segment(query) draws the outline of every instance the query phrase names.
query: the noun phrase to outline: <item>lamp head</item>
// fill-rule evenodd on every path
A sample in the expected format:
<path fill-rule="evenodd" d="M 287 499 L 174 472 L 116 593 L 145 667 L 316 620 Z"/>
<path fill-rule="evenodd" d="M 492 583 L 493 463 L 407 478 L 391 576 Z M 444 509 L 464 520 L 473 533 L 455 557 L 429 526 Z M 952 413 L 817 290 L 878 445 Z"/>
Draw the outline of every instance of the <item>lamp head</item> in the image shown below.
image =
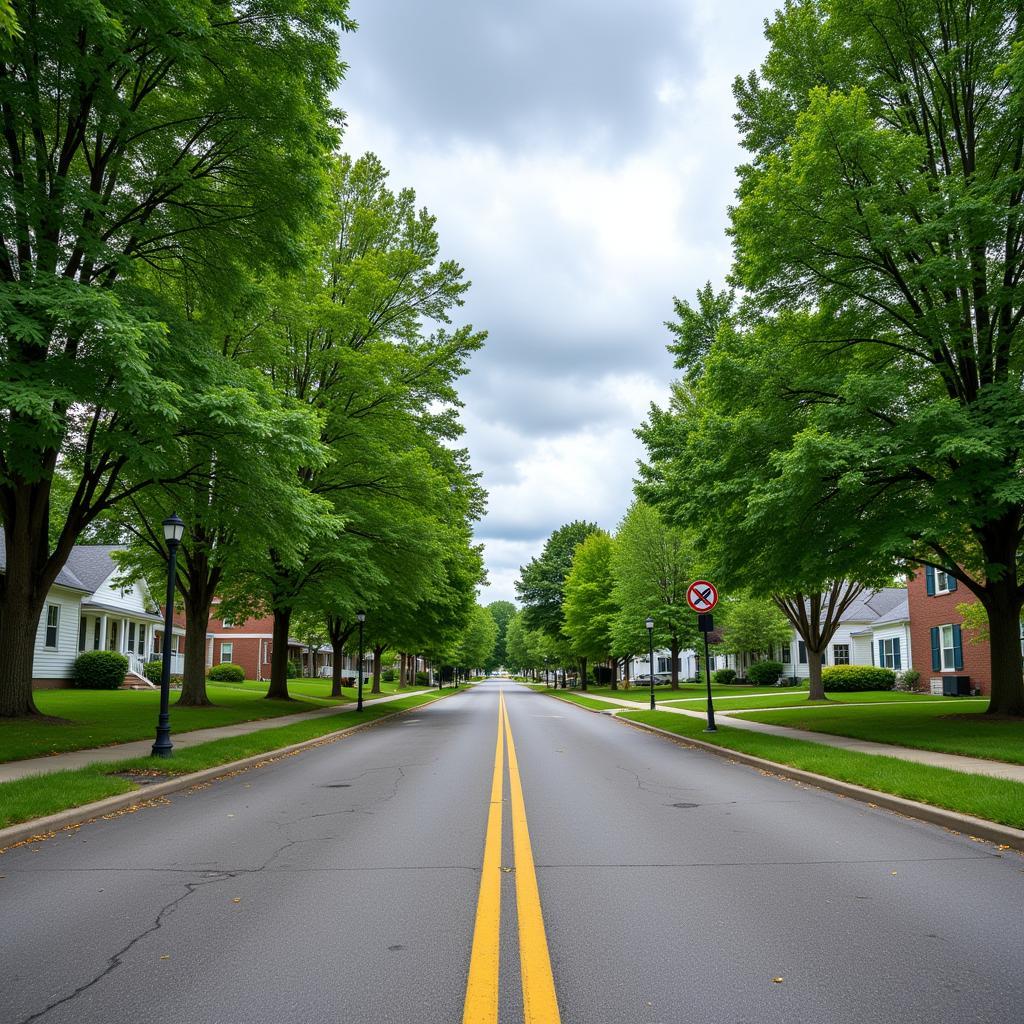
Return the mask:
<path fill-rule="evenodd" d="M 652 617 L 648 616 L 646 620 L 645 625 L 647 630 L 653 630 L 654 626 L 654 621 Z"/>
<path fill-rule="evenodd" d="M 366 616 L 365 611 L 359 610 L 361 611 L 357 611 L 356 616 L 357 622 L 361 624 L 365 622 Z"/>
<path fill-rule="evenodd" d="M 163 521 L 163 531 L 166 542 L 170 545 L 176 546 L 181 540 L 184 530 L 184 523 L 176 514 L 172 514 L 171 516 Z"/>

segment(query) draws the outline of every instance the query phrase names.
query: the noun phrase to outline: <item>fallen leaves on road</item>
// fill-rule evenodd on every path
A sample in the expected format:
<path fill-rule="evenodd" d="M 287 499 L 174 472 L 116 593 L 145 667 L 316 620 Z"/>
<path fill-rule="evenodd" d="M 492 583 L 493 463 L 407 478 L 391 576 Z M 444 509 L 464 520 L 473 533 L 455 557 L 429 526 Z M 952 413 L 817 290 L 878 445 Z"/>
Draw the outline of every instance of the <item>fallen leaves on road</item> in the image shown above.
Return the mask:
<path fill-rule="evenodd" d="M 242 899 L 237 897 L 232 899 L 233 904 L 240 904 Z"/>
<path fill-rule="evenodd" d="M 772 982 L 778 984 L 783 982 L 784 978 L 780 976 L 779 976 L 772 978 Z"/>

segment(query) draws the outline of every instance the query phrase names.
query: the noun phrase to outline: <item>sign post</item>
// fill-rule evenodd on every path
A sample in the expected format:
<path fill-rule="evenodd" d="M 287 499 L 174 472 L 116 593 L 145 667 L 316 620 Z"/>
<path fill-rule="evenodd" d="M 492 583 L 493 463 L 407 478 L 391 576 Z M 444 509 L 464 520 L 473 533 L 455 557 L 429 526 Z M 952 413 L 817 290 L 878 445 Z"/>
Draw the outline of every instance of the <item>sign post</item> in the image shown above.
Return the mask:
<path fill-rule="evenodd" d="M 711 611 L 718 602 L 717 588 L 706 580 L 697 580 L 687 589 L 687 603 L 698 615 L 698 630 L 704 635 L 704 645 L 707 703 L 707 723 L 706 732 L 717 732 L 714 717 L 714 711 L 711 687 L 711 678 L 708 634 L 714 629 Z"/>

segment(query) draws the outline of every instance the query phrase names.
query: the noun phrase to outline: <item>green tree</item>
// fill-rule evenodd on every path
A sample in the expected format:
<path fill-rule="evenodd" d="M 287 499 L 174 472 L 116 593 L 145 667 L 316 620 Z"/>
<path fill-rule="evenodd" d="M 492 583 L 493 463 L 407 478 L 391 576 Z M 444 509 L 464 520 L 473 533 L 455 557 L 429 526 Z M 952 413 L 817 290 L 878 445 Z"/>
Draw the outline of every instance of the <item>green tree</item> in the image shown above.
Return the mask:
<path fill-rule="evenodd" d="M 0 114 L 6 127 L 0 147 L 0 317 L 5 388 L 0 426 L 0 509 L 6 541 L 6 568 L 0 588 L 0 716 L 34 713 L 31 691 L 33 641 L 46 594 L 83 530 L 132 491 L 118 484 L 129 472 L 138 487 L 171 477 L 164 458 L 168 438 L 189 426 L 191 353 L 175 348 L 147 293 L 155 274 L 201 275 L 243 253 L 252 266 L 295 260 L 290 238 L 320 200 L 325 159 L 337 140 L 337 119 L 328 99 L 341 77 L 336 30 L 352 28 L 344 0 L 243 4 L 228 8 L 213 0 L 24 4 L 10 4 L 22 31 L 4 39 L 0 75 Z M 51 487 L 57 464 L 70 467 L 79 484 L 56 524 Z"/>
<path fill-rule="evenodd" d="M 474 605 L 463 633 L 459 647 L 458 663 L 468 669 L 482 667 L 492 656 L 498 633 L 498 626 L 487 609 L 479 605 Z"/>
<path fill-rule="evenodd" d="M 717 605 L 716 623 L 722 632 L 722 640 L 718 646 L 719 653 L 735 654 L 752 653 L 757 655 L 768 654 L 776 647 L 790 641 L 792 634 L 792 627 L 788 618 L 773 601 L 749 595 L 741 595 Z"/>
<path fill-rule="evenodd" d="M 596 662 L 611 659 L 614 647 L 612 626 L 618 610 L 613 591 L 612 554 L 614 545 L 611 537 L 602 529 L 590 534 L 576 549 L 571 568 L 564 585 L 563 630 L 578 658 Z"/>
<path fill-rule="evenodd" d="M 655 508 L 638 500 L 633 503 L 619 527 L 612 550 L 613 598 L 618 609 L 613 622 L 613 642 L 618 651 L 646 651 L 649 643 L 644 621 L 651 615 L 655 623 L 653 634 L 655 646 L 668 648 L 671 653 L 671 687 L 677 690 L 679 683 L 679 653 L 697 642 L 696 617 L 685 600 L 689 583 L 699 576 L 692 537 L 686 532 L 668 524 Z"/>
<path fill-rule="evenodd" d="M 1021 151 L 1024 144 L 1024 51 L 1020 46 L 1019 8 L 1006 0 L 936 4 L 895 0 L 795 0 L 778 13 L 768 29 L 770 51 L 761 72 L 737 83 L 738 119 L 751 160 L 740 171 L 739 201 L 732 213 L 736 284 L 750 296 L 749 318 L 765 325 L 751 334 L 752 343 L 789 346 L 803 371 L 773 398 L 798 417 L 802 428 L 775 458 L 776 492 L 799 493 L 846 543 L 944 570 L 962 582 L 986 608 L 990 627 L 992 680 L 991 713 L 1024 715 L 1019 625 L 1024 593 L 1019 565 L 1024 499 L 1021 489 L 1024 401 L 1021 385 L 1020 311 L 1022 306 Z"/>
<path fill-rule="evenodd" d="M 490 671 L 506 664 L 507 658 L 505 643 L 506 633 L 508 622 L 516 612 L 516 607 L 513 602 L 505 600 L 498 600 L 490 603 L 486 606 L 497 626 L 498 631 L 493 654 L 486 668 Z"/>

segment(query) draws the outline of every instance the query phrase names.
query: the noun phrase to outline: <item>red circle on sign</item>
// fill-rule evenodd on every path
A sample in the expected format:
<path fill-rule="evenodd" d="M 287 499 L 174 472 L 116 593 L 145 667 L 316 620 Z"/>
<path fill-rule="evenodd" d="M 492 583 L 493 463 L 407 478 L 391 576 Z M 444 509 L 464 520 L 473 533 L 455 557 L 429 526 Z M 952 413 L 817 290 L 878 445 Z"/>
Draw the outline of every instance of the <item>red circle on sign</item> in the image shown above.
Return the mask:
<path fill-rule="evenodd" d="M 706 613 L 711 611 L 716 605 L 718 601 L 718 592 L 716 587 L 710 582 L 703 580 L 697 580 L 688 587 L 687 594 L 687 601 L 692 610 L 698 613 Z"/>

